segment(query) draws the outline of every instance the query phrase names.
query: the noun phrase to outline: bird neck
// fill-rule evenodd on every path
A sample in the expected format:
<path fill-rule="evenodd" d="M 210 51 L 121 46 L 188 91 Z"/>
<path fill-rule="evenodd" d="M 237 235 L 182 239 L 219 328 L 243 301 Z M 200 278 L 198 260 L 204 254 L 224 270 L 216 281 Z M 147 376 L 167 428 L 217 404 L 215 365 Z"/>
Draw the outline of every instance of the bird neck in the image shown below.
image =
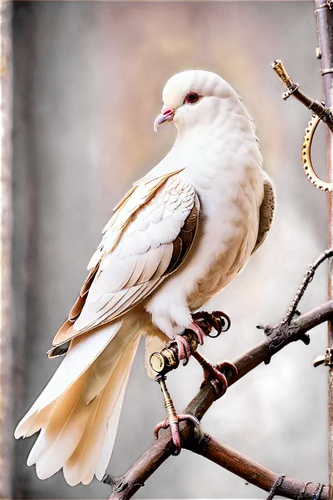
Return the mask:
<path fill-rule="evenodd" d="M 253 123 L 245 108 L 242 103 L 235 94 L 224 99 L 215 99 L 207 100 L 205 107 L 201 112 L 196 119 L 181 119 L 176 123 L 178 130 L 178 135 L 175 143 L 175 147 L 180 150 L 185 150 L 189 153 L 207 147 L 211 148 L 218 147 L 225 147 L 236 138 L 244 138 L 251 141 L 256 142 L 256 137 Z"/>
<path fill-rule="evenodd" d="M 216 183 L 224 183 L 224 177 L 231 169 L 234 174 L 242 177 L 245 171 L 250 168 L 257 169 L 262 163 L 261 155 L 258 146 L 253 123 L 243 105 L 238 101 L 239 105 L 227 107 L 211 122 L 191 124 L 191 127 L 180 126 L 176 141 L 170 155 L 177 164 L 186 166 L 186 177 L 199 188 L 203 182 L 206 190 L 209 186 L 213 188 Z"/>
<path fill-rule="evenodd" d="M 250 148 L 258 149 L 258 144 L 253 125 L 246 116 L 233 116 L 225 117 L 216 120 L 211 124 L 199 124 L 188 129 L 184 128 L 179 130 L 174 146 L 175 153 L 176 152 L 185 158 L 195 158 L 206 153 L 211 157 L 215 154 L 220 154 L 223 152 L 240 150 Z"/>

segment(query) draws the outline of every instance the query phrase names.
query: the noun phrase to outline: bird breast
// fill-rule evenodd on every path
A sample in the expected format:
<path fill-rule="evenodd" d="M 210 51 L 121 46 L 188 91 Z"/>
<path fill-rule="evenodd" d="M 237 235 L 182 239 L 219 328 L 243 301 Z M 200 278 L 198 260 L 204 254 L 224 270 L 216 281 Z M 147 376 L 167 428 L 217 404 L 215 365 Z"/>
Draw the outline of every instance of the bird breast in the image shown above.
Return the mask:
<path fill-rule="evenodd" d="M 188 294 L 188 302 L 192 310 L 201 306 L 230 283 L 244 266 L 249 258 L 257 239 L 259 220 L 259 209 L 263 194 L 261 171 L 258 165 L 254 163 L 243 169 L 243 175 L 234 171 L 227 171 L 224 175 L 225 183 L 213 182 L 210 189 L 201 189 L 198 185 L 197 190 L 202 208 L 202 218 L 198 238 L 198 244 L 193 256 L 192 268 L 202 269 L 202 274 L 197 274 L 197 282 L 192 284 L 192 288 Z"/>
<path fill-rule="evenodd" d="M 180 173 L 192 184 L 200 199 L 201 213 L 198 231 L 192 248 L 183 265 L 172 275 L 168 277 L 152 295 L 147 306 L 152 315 L 153 322 L 166 332 L 174 325 L 185 327 L 189 324 L 189 308 L 193 311 L 201 306 L 230 283 L 246 263 L 249 258 L 257 240 L 259 220 L 259 209 L 263 196 L 263 180 L 261 166 L 257 161 L 251 160 L 233 169 L 225 166 L 217 175 L 211 165 L 206 163 L 206 171 L 211 173 L 211 180 L 207 183 L 205 175 L 197 174 L 197 169 L 186 169 Z"/>

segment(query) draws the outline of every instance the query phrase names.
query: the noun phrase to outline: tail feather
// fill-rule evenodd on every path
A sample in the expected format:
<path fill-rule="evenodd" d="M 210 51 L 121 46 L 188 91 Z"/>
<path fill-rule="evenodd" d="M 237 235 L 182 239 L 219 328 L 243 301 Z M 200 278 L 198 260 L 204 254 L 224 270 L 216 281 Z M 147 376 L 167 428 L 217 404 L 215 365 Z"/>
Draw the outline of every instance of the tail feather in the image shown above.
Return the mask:
<path fill-rule="evenodd" d="M 111 457 L 112 451 L 114 446 L 115 438 L 125 391 L 130 373 L 130 368 L 136 352 L 141 335 L 138 335 L 132 350 L 129 350 L 126 356 L 127 359 L 122 360 L 119 367 L 119 371 L 122 372 L 122 378 L 115 402 L 107 406 L 107 423 L 101 448 L 95 467 L 95 474 L 98 480 L 102 480 Z M 106 403 L 108 400 L 108 394 L 106 394 Z M 111 391 L 111 379 L 109 385 Z"/>
<path fill-rule="evenodd" d="M 69 373 L 69 380 L 64 381 L 65 373 L 63 368 L 58 379 L 63 390 L 59 391 L 54 385 L 57 378 L 57 372 L 36 402 L 17 427 L 15 437 L 30 435 L 41 429 L 40 434 L 31 451 L 27 461 L 28 465 L 36 464 L 36 471 L 39 479 L 46 479 L 62 468 L 67 482 L 72 485 L 82 482 L 87 485 L 96 473 L 100 479 L 106 470 L 112 451 L 122 403 L 131 365 L 138 345 L 140 335 L 135 321 L 120 320 L 109 326 L 109 341 L 106 342 L 105 326 L 99 340 L 102 347 L 92 349 L 92 342 L 86 342 L 86 348 L 91 349 L 93 359 L 89 363 L 87 353 L 83 358 L 83 368 L 76 368 L 77 378 L 72 382 L 74 368 Z M 70 359 L 80 366 L 83 340 L 78 338 L 67 355 L 59 370 L 72 352 Z"/>
<path fill-rule="evenodd" d="M 22 433 L 19 434 L 16 429 L 15 434 L 14 433 L 15 438 L 22 437 L 29 437 L 37 432 L 44 426 L 45 426 L 51 415 L 57 403 L 56 401 L 49 405 L 41 411 L 32 415 L 26 420 L 25 420 L 24 424 L 20 430 L 22 429 Z"/>
<path fill-rule="evenodd" d="M 100 454 L 100 455 L 96 463 L 95 472 L 97 479 L 101 481 L 104 475 L 110 460 L 112 453 L 114 445 L 120 414 L 122 404 L 124 396 L 127 380 L 126 378 L 123 385 L 114 409 L 107 422 L 106 433 Z"/>
<path fill-rule="evenodd" d="M 86 385 L 85 394 L 86 404 L 88 404 L 104 389 L 110 378 L 112 372 L 116 367 L 118 363 L 123 356 L 124 351 L 128 349 L 132 350 L 132 345 L 136 338 L 137 332 L 137 326 L 132 323 L 126 322 L 119 333 L 119 335 L 115 335 L 110 343 L 99 356 L 93 366 L 93 370 L 94 382 Z"/>
<path fill-rule="evenodd" d="M 111 324 L 106 325 L 81 336 L 73 340 L 70 348 L 66 356 L 50 381 L 27 413 L 19 423 L 14 434 L 15 438 L 24 437 L 33 433 L 43 426 L 43 419 L 38 418 L 38 414 L 58 398 L 83 374 L 106 347 L 122 326 L 123 320 L 121 319 Z M 42 424 L 36 430 L 39 424 Z"/>
<path fill-rule="evenodd" d="M 96 418 L 100 410 L 101 401 L 103 392 L 98 398 L 93 401 L 90 408 L 88 421 L 85 427 L 85 431 L 81 437 L 79 444 L 68 458 L 63 467 L 65 479 L 69 485 L 74 486 L 80 482 L 84 484 L 89 484 L 93 477 L 93 469 L 90 477 L 82 467 L 82 456 L 89 440 L 92 430 L 91 426 L 96 424 Z M 92 464 L 88 464 L 88 467 L 92 468 Z M 85 443 L 81 447 L 83 440 Z"/>
<path fill-rule="evenodd" d="M 136 340 L 128 344 L 122 352 L 120 357 L 109 378 L 107 385 L 91 404 L 93 407 L 90 412 L 90 416 L 84 433 L 76 449 L 64 466 L 64 474 L 67 482 L 72 485 L 77 485 L 80 481 L 84 484 L 89 484 L 93 478 L 94 473 L 100 480 L 104 474 L 111 456 L 125 390 L 131 366 L 137 347 L 140 336 L 138 334 Z"/>
<path fill-rule="evenodd" d="M 46 479 L 58 471 L 75 449 L 84 431 L 88 417 L 87 413 L 81 410 L 84 405 L 82 395 L 84 386 L 87 382 L 91 369 L 88 369 L 68 390 L 64 395 L 59 398 L 49 419 L 43 428 L 30 453 L 27 462 L 28 466 L 36 463 L 36 470 L 37 474 L 40 479 Z"/>

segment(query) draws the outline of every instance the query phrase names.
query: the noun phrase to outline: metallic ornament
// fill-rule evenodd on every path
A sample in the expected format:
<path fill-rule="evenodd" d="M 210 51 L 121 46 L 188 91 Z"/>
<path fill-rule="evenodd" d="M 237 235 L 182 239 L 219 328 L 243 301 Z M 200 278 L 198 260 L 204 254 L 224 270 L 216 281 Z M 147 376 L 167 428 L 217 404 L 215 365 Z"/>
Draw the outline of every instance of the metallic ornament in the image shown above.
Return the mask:
<path fill-rule="evenodd" d="M 327 348 L 326 353 L 325 355 L 320 355 L 315 359 L 313 363 L 314 367 L 317 367 L 323 364 L 323 365 L 331 367 L 333 367 L 333 349 L 329 348 Z"/>
<path fill-rule="evenodd" d="M 318 125 L 320 121 L 320 117 L 314 114 L 311 119 L 306 129 L 303 142 L 302 153 L 302 159 L 303 169 L 310 182 L 317 188 L 324 191 L 329 192 L 333 192 L 333 183 L 329 183 L 321 180 L 315 172 L 312 164 L 311 155 L 311 147 L 314 134 Z"/>

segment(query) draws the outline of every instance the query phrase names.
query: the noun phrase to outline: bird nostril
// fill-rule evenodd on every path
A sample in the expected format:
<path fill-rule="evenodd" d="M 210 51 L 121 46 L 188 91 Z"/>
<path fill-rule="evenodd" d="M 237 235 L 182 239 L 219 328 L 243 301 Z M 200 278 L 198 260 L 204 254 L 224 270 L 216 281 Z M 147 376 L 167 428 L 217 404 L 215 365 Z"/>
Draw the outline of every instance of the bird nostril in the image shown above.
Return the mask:
<path fill-rule="evenodd" d="M 172 109 L 168 109 L 166 110 L 161 114 L 166 115 L 174 113 L 173 112 L 173 110 Z"/>

